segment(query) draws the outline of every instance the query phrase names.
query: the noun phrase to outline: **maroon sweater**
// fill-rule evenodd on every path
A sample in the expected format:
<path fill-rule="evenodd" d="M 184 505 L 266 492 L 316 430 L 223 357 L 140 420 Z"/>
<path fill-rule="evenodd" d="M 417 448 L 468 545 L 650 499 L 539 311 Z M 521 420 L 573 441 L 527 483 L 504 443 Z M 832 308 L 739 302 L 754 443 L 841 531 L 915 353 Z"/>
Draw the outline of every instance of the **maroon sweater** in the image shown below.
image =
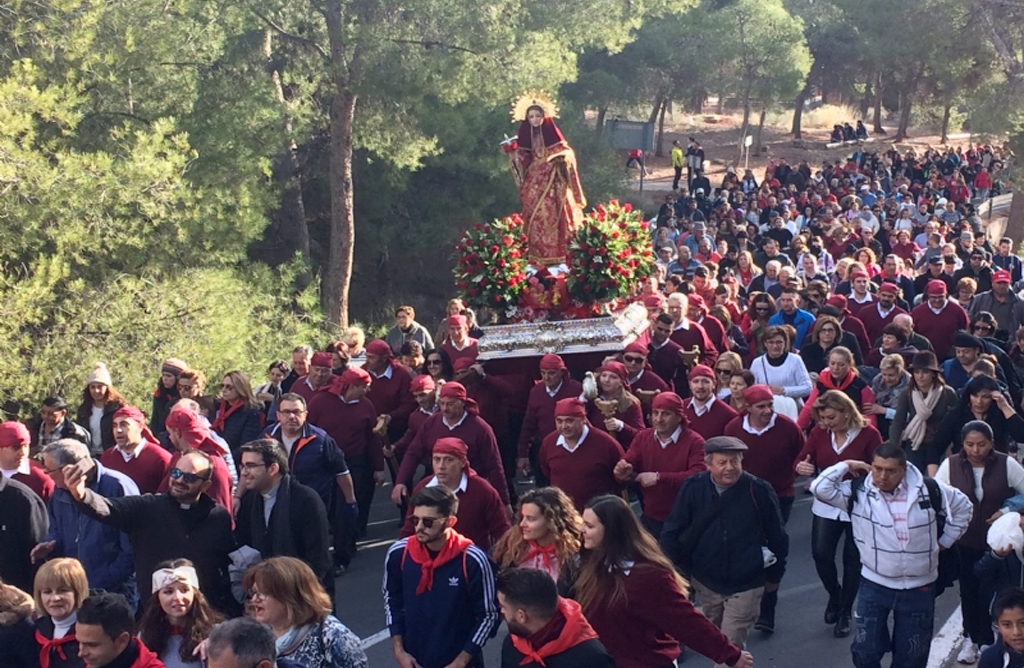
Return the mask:
<path fill-rule="evenodd" d="M 468 459 L 473 469 L 493 486 L 505 504 L 509 503 L 508 490 L 501 458 L 494 433 L 490 426 L 478 416 L 466 412 L 462 423 L 451 429 L 444 423 L 442 414 L 438 413 L 426 419 L 404 456 L 395 484 L 411 486 L 414 473 L 420 461 L 430 457 L 435 442 L 440 438 L 449 437 L 461 439 L 468 446 Z"/>
<path fill-rule="evenodd" d="M 467 478 L 466 491 L 456 491 L 456 496 L 459 500 L 456 529 L 461 534 L 472 540 L 476 546 L 487 552 L 511 526 L 502 501 L 496 490 L 484 479 L 473 472 Z M 415 534 L 415 529 L 412 521 L 413 508 L 409 506 L 399 537 L 403 538 Z M 427 476 L 413 489 L 413 494 L 425 488 L 434 476 Z"/>
<path fill-rule="evenodd" d="M 871 303 L 861 308 L 857 313 L 857 317 L 863 323 L 867 337 L 873 347 L 875 342 L 882 336 L 882 331 L 886 325 L 892 323 L 894 317 L 899 314 L 904 314 L 907 312 L 897 306 L 884 318 L 879 314 L 878 303 Z M 862 350 L 863 355 L 867 355 L 869 348 L 866 350 Z"/>
<path fill-rule="evenodd" d="M 318 391 L 314 396 L 309 406 L 308 421 L 327 432 L 335 441 L 350 462 L 368 461 L 374 471 L 384 471 L 384 465 L 381 440 L 372 431 L 377 422 L 378 412 L 373 403 L 364 396 L 354 403 L 348 403 L 334 393 L 327 391 Z"/>
<path fill-rule="evenodd" d="M 675 329 L 669 338 L 676 343 L 683 349 L 689 351 L 696 344 L 701 351 L 700 362 L 713 367 L 718 358 L 719 352 L 705 329 L 699 324 L 690 320 L 688 329 Z"/>
<path fill-rule="evenodd" d="M 705 316 L 698 324 L 704 328 L 710 340 L 719 354 L 730 350 L 730 346 L 728 337 L 723 325 L 715 318 L 711 316 Z"/>
<path fill-rule="evenodd" d="M 613 475 L 613 468 L 624 455 L 623 449 L 613 437 L 591 425 L 586 437 L 572 453 L 556 443 L 560 435 L 556 430 L 545 437 L 540 448 L 539 463 L 542 472 L 550 481 L 551 486 L 561 488 L 571 499 L 581 513 L 588 500 L 603 494 L 617 494 L 622 488 Z"/>
<path fill-rule="evenodd" d="M 508 408 L 515 391 L 511 384 L 499 377 L 488 373 L 482 380 L 474 372 L 470 372 L 462 382 L 466 388 L 468 397 L 477 402 L 480 417 L 491 426 L 497 438 L 506 439 L 508 431 Z"/>
<path fill-rule="evenodd" d="M 684 425 L 677 441 L 663 448 L 656 438 L 654 429 L 646 429 L 638 433 L 625 456 L 625 460 L 632 465 L 635 473 L 656 472 L 660 474 L 659 479 L 652 487 L 643 488 L 644 502 L 643 514 L 658 522 L 664 522 L 671 512 L 676 495 L 686 478 L 702 471 L 706 470 L 704 446 L 704 439 L 700 434 Z"/>
<path fill-rule="evenodd" d="M 170 468 L 172 454 L 156 443 L 147 441 L 135 457 L 126 462 L 116 446 L 105 451 L 100 456 L 98 461 L 106 467 L 123 473 L 134 481 L 142 494 L 152 494 L 157 493 Z"/>
<path fill-rule="evenodd" d="M 794 421 L 783 415 L 775 414 L 775 425 L 760 435 L 751 434 L 743 428 L 744 416 L 737 416 L 726 426 L 725 435 L 740 438 L 748 447 L 748 451 L 744 453 L 743 468 L 747 472 L 768 482 L 773 488 L 779 498 L 795 496 L 794 484 L 796 476 L 794 467 L 797 457 L 805 443 L 804 435 Z"/>
<path fill-rule="evenodd" d="M 614 417 L 624 423 L 622 429 L 613 434 L 614 437 L 624 449 L 628 448 L 637 432 L 645 428 L 642 408 L 639 403 L 630 402 L 630 406 L 624 411 L 617 412 Z M 592 427 L 608 433 L 605 423 L 605 418 L 594 402 L 587 402 L 587 418 Z"/>
<path fill-rule="evenodd" d="M 949 299 L 946 305 L 939 314 L 935 314 L 931 309 L 928 303 L 923 303 L 913 309 L 911 315 L 914 321 L 914 328 L 916 332 L 930 341 L 940 363 L 953 355 L 952 338 L 956 331 L 967 329 L 969 322 L 966 312 L 960 305 Z"/>
<path fill-rule="evenodd" d="M 879 432 L 872 426 L 868 425 L 861 430 L 851 443 L 844 448 L 841 453 L 836 453 L 832 446 L 831 433 L 817 424 L 810 432 L 803 447 L 795 459 L 794 464 L 803 461 L 810 455 L 810 461 L 818 470 L 823 470 L 841 461 L 852 460 L 858 460 L 871 463 L 874 451 L 882 442 L 882 438 Z"/>
<path fill-rule="evenodd" d="M 700 416 L 696 414 L 693 405 L 693 398 L 685 400 L 685 413 L 691 428 L 705 439 L 723 435 L 726 425 L 737 416 L 738 412 L 729 405 L 716 398 L 713 402 L 709 411 Z"/>
<path fill-rule="evenodd" d="M 649 360 L 653 371 L 674 391 L 683 396 L 688 396 L 689 391 L 688 384 L 688 368 L 679 355 L 679 351 L 682 350 L 681 346 L 670 339 L 662 347 L 655 349 L 653 344 L 649 344 Z"/>
<path fill-rule="evenodd" d="M 409 416 L 407 429 L 404 435 L 399 440 L 394 443 L 395 455 L 400 460 L 404 457 L 405 453 L 424 423 L 433 413 L 429 414 L 425 413 L 421 408 L 417 407 L 417 409 Z"/>
<path fill-rule="evenodd" d="M 530 390 L 525 414 L 518 444 L 518 458 L 527 458 L 532 444 L 537 437 L 541 439 L 555 430 L 554 408 L 557 401 L 567 398 L 575 398 L 580 396 L 583 392 L 581 383 L 570 378 L 566 377 L 553 397 L 549 395 L 546 388 L 542 382 L 537 382 Z"/>
<path fill-rule="evenodd" d="M 679 646 L 683 645 L 710 658 L 717 663 L 732 665 L 740 658 L 741 650 L 730 643 L 720 630 L 698 611 L 680 590 L 670 572 L 662 567 L 641 562 L 634 565 L 626 576 L 616 572 L 624 581 L 624 595 L 610 602 L 607 597 L 588 606 L 584 613 L 619 668 L 662 668 L 672 663 L 680 654 Z"/>
<path fill-rule="evenodd" d="M 477 339 L 469 338 L 469 343 L 463 350 L 459 351 L 451 344 L 450 340 L 447 340 L 440 346 L 448 355 L 453 366 L 457 360 L 463 358 L 468 358 L 475 361 L 479 353 Z"/>
<path fill-rule="evenodd" d="M 852 333 L 857 340 L 862 352 L 870 350 L 873 344 L 872 342 L 868 340 L 866 330 L 863 323 L 860 319 L 850 315 L 846 315 L 841 321 L 841 328 L 846 332 Z"/>
<path fill-rule="evenodd" d="M 45 472 L 44 468 L 34 461 L 29 460 L 29 467 L 30 471 L 28 474 L 18 473 L 14 474 L 11 479 L 16 480 L 24 484 L 34 491 L 46 504 L 54 492 L 55 484 L 51 478 Z"/>
<path fill-rule="evenodd" d="M 394 429 L 393 433 L 404 433 L 410 414 L 416 409 L 417 405 L 410 389 L 412 377 L 408 370 L 400 364 L 392 362 L 390 378 L 384 376 L 378 377 L 374 376 L 366 398 L 370 400 L 378 412 L 382 414 L 388 414 L 391 418 L 389 430 Z"/>
<path fill-rule="evenodd" d="M 293 383 L 290 389 L 290 392 L 298 394 L 304 398 L 308 407 L 318 390 L 311 388 L 308 382 L 308 375 L 299 378 Z"/>

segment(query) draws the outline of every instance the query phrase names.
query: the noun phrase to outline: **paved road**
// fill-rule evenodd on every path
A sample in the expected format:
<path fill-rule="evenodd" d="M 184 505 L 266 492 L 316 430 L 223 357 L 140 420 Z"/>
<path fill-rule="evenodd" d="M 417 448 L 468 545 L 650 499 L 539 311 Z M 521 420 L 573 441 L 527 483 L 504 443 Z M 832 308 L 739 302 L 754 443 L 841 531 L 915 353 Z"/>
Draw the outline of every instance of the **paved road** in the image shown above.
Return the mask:
<path fill-rule="evenodd" d="M 775 635 L 768 637 L 753 631 L 747 648 L 754 654 L 756 666 L 835 668 L 850 666 L 849 639 L 834 639 L 831 628 L 822 623 L 822 614 L 828 598 L 816 575 L 810 553 L 811 497 L 801 492 L 794 507 L 788 527 L 791 543 L 791 555 L 788 570 L 781 588 Z M 360 550 L 349 571 L 337 583 L 337 606 L 339 618 L 361 638 L 373 641 L 376 634 L 383 639 L 365 649 L 372 668 L 389 668 L 396 666 L 385 630 L 381 592 L 384 553 L 397 535 L 398 510 L 389 502 L 390 486 L 379 489 L 372 509 L 367 539 L 361 543 Z M 939 630 L 958 605 L 956 592 L 946 592 L 937 603 L 935 632 Z M 484 647 L 486 665 L 493 668 L 499 665 L 500 644 L 506 633 L 503 624 L 499 634 Z M 711 662 L 691 651 L 686 654 L 684 664 L 694 668 L 712 666 Z"/>

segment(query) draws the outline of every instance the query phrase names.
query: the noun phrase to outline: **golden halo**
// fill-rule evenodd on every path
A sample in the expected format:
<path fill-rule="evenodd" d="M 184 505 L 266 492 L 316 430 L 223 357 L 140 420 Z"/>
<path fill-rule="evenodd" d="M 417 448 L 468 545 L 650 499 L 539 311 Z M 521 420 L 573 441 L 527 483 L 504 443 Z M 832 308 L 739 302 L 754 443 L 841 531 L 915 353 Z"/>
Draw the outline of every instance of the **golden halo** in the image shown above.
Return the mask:
<path fill-rule="evenodd" d="M 526 120 L 527 111 L 530 106 L 539 106 L 544 110 L 545 117 L 552 118 L 558 118 L 558 107 L 554 100 L 548 95 L 541 91 L 527 91 L 516 100 L 513 104 L 511 112 L 513 122 L 521 122 Z"/>

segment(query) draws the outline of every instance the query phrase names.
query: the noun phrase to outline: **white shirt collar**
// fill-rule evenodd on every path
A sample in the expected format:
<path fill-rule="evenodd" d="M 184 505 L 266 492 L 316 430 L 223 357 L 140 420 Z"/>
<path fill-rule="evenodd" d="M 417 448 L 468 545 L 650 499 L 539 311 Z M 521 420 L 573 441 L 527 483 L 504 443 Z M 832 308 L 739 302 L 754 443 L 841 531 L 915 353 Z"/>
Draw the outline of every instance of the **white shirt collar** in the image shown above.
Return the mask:
<path fill-rule="evenodd" d="M 881 317 L 885 318 L 897 308 L 895 304 L 888 310 L 883 310 L 881 303 L 882 302 L 878 302 L 876 307 L 878 312 Z"/>
<path fill-rule="evenodd" d="M 627 377 L 628 383 L 632 386 L 640 380 L 644 373 L 644 369 L 641 369 L 639 373 L 634 377 Z"/>
<path fill-rule="evenodd" d="M 467 336 L 466 343 L 461 347 L 457 345 L 454 341 L 450 339 L 448 343 L 453 348 L 457 351 L 461 352 L 467 348 L 473 343 L 473 339 Z"/>
<path fill-rule="evenodd" d="M 858 299 L 854 291 L 850 296 L 850 300 L 860 304 L 864 304 L 872 302 L 873 298 L 870 292 L 865 292 L 864 299 Z"/>
<path fill-rule="evenodd" d="M 132 452 L 127 452 L 119 446 L 115 446 L 117 451 L 123 458 L 125 462 L 128 462 L 139 456 L 148 443 L 143 439 L 134 449 Z"/>
<path fill-rule="evenodd" d="M 682 424 L 680 424 L 673 433 L 672 433 L 667 441 L 663 441 L 656 431 L 653 432 L 656 440 L 663 450 L 669 445 L 675 443 L 676 443 L 681 435 L 682 429 Z"/>
<path fill-rule="evenodd" d="M 777 413 L 773 413 L 768 423 L 764 429 L 757 430 L 750 425 L 749 418 L 749 414 L 744 416 L 742 426 L 745 431 L 754 435 L 760 436 L 775 426 L 777 415 Z"/>
<path fill-rule="evenodd" d="M 428 416 L 432 416 L 434 414 L 438 411 L 438 407 L 435 403 L 433 410 L 429 411 L 426 410 L 421 407 L 418 407 L 418 410 L 422 413 Z"/>
<path fill-rule="evenodd" d="M 453 424 L 449 424 L 446 418 L 442 417 L 442 422 L 449 430 L 453 430 L 462 424 L 465 420 L 468 415 L 468 411 L 464 411 L 463 415 L 457 422 Z"/>
<path fill-rule="evenodd" d="M 680 324 L 676 326 L 674 326 L 673 331 L 685 330 L 689 330 L 690 326 L 690 320 L 684 316 Z"/>
<path fill-rule="evenodd" d="M 665 341 L 660 344 L 655 343 L 652 339 L 649 345 L 655 350 L 659 350 L 665 346 L 666 345 L 667 345 L 670 339 L 666 339 Z"/>
<path fill-rule="evenodd" d="M 839 454 L 848 447 L 859 434 L 862 429 L 858 428 L 856 429 L 852 429 L 847 432 L 847 437 L 845 442 L 841 448 L 837 445 L 836 437 L 834 432 L 830 432 L 831 440 L 831 444 L 834 451 Z"/>
<path fill-rule="evenodd" d="M 390 379 L 392 376 L 393 367 L 390 363 L 386 368 L 384 372 L 380 374 L 375 374 L 377 373 L 370 372 L 376 379 L 382 378 L 386 378 Z"/>
<path fill-rule="evenodd" d="M 569 452 L 572 453 L 576 451 L 584 441 L 589 433 L 589 426 L 585 424 L 581 435 L 576 444 L 575 448 L 570 449 L 564 436 L 560 434 L 556 441 L 556 445 L 561 446 Z"/>
<path fill-rule="evenodd" d="M 564 380 L 559 382 L 559 384 L 553 390 L 544 385 L 545 390 L 550 397 L 555 397 L 561 389 L 564 383 Z"/>
<path fill-rule="evenodd" d="M 693 397 L 690 398 L 690 406 L 697 416 L 701 416 L 710 411 L 716 398 L 713 393 L 703 407 L 699 406 Z"/>
<path fill-rule="evenodd" d="M 0 469 L 4 477 L 10 478 L 17 474 L 28 475 L 31 473 L 29 458 L 24 458 L 17 469 L 12 470 Z"/>
<path fill-rule="evenodd" d="M 931 304 L 931 302 L 927 298 L 927 294 L 925 298 L 929 309 L 935 314 L 941 313 L 947 307 L 951 300 L 947 299 L 944 303 L 941 309 L 935 309 Z"/>
<path fill-rule="evenodd" d="M 450 490 L 453 492 L 466 492 L 468 483 L 468 476 L 464 471 L 459 484 L 455 490 Z M 440 481 L 436 475 L 426 484 L 426 487 L 434 487 L 440 485 Z"/>

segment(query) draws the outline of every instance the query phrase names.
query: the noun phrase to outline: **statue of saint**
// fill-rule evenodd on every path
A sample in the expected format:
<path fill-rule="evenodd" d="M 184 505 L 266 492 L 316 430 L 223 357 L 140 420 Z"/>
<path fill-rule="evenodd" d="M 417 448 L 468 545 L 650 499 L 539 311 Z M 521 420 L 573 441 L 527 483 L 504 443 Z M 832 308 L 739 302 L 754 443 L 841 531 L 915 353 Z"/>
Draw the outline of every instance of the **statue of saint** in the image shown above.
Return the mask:
<path fill-rule="evenodd" d="M 520 121 L 516 148 L 509 153 L 512 172 L 520 191 L 522 214 L 527 241 L 527 258 L 534 268 L 548 267 L 556 272 L 565 264 L 568 246 L 578 226 L 583 221 L 583 208 L 586 202 L 578 174 L 575 154 L 554 122 L 558 110 L 550 99 L 540 94 L 526 94 L 513 107 L 513 119 Z"/>

